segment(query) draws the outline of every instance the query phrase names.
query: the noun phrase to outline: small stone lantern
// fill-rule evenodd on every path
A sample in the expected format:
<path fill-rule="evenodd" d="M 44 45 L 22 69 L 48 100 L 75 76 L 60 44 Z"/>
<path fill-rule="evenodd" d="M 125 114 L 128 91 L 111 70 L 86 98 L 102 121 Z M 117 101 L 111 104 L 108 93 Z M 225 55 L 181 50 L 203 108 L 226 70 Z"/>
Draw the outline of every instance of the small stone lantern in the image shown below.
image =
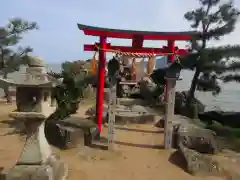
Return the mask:
<path fill-rule="evenodd" d="M 51 102 L 51 94 L 52 88 L 58 84 L 58 80 L 48 75 L 47 76 L 45 65 L 43 60 L 38 57 L 31 57 L 29 61 L 28 67 L 26 69 L 26 73 L 18 75 L 17 80 L 11 79 L 4 79 L 0 78 L 0 82 L 16 87 L 16 100 L 17 110 L 9 114 L 9 116 L 20 121 L 24 122 L 27 134 L 26 142 L 24 146 L 20 156 L 16 164 L 9 172 L 6 176 L 6 180 L 24 180 L 28 179 L 49 180 L 62 179 L 66 177 L 67 173 L 67 168 L 65 164 L 59 161 L 56 157 L 52 155 L 51 149 L 45 136 L 45 120 L 56 110 L 56 106 Z"/>

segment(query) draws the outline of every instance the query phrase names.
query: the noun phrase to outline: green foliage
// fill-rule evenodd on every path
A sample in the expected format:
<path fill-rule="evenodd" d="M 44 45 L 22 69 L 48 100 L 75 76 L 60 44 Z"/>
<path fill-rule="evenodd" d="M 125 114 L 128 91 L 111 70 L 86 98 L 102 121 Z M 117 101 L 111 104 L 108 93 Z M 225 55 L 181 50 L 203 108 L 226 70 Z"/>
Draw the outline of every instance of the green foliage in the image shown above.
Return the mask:
<path fill-rule="evenodd" d="M 214 122 L 214 123 L 206 125 L 206 128 L 210 129 L 216 132 L 218 136 L 223 136 L 231 138 L 240 138 L 240 129 L 238 128 L 232 128 L 228 126 L 224 126 L 218 123 Z"/>
<path fill-rule="evenodd" d="M 162 96 L 164 92 L 164 86 L 160 84 L 157 84 L 157 87 L 153 93 L 153 97 L 158 98 Z"/>
<path fill-rule="evenodd" d="M 189 93 L 189 98 L 191 101 L 194 97 L 194 93 L 197 87 L 201 90 L 209 90 L 214 92 L 220 92 L 220 88 L 216 82 L 220 75 L 230 68 L 225 65 L 231 57 L 240 57 L 240 45 L 231 46 L 231 45 L 215 47 L 208 47 L 208 40 L 218 40 L 222 37 L 229 34 L 234 31 L 236 23 L 238 19 L 240 12 L 234 5 L 232 1 L 227 2 L 219 0 L 198 0 L 200 4 L 200 7 L 192 11 L 187 12 L 184 16 L 186 20 L 191 23 L 191 28 L 195 29 L 198 32 L 190 42 L 191 50 L 191 54 L 186 57 L 181 57 L 181 63 L 184 68 L 194 70 L 195 72 Z"/>
<path fill-rule="evenodd" d="M 56 99 L 57 103 L 58 106 L 56 111 L 47 119 L 52 120 L 61 120 L 67 117 L 72 114 L 76 113 L 77 109 L 79 108 L 79 104 L 86 94 L 86 88 L 87 90 L 89 84 L 92 84 L 95 79 L 95 77 L 89 76 L 83 70 L 81 71 L 73 71 L 76 65 L 76 62 L 64 62 L 62 65 L 62 69 L 61 73 L 56 73 L 50 72 L 49 74 L 56 78 L 62 78 L 62 84 L 58 86 L 53 90 L 52 97 Z"/>
<path fill-rule="evenodd" d="M 231 149 L 235 151 L 240 152 L 240 128 L 232 128 L 228 126 L 224 126 L 219 123 L 215 122 L 214 122 L 210 124 L 206 124 L 205 128 L 209 129 L 214 131 L 218 137 L 222 137 L 220 139 L 224 142 L 220 142 L 224 145 L 225 148 Z"/>
<path fill-rule="evenodd" d="M 10 22 L 5 26 L 0 26 L 0 75 L 3 75 L 4 78 L 7 78 L 7 74 L 16 71 L 18 71 L 21 64 L 27 64 L 28 60 L 28 58 L 27 53 L 32 52 L 32 48 L 28 47 L 22 48 L 24 47 L 18 46 L 24 34 L 31 30 L 37 29 L 37 23 L 33 22 L 29 22 L 21 19 L 19 18 L 15 18 L 8 21 Z M 8 91 L 8 87 L 4 87 L 5 96 L 6 96 L 8 102 L 11 102 L 11 96 L 10 96 Z"/>
<path fill-rule="evenodd" d="M 110 59 L 107 65 L 108 65 L 108 76 L 111 77 L 115 76 L 118 71 L 119 71 L 120 67 L 119 61 L 121 60 L 117 59 L 118 58 L 114 56 L 111 60 Z"/>
<path fill-rule="evenodd" d="M 157 86 L 157 87 L 153 93 L 154 93 L 153 96 L 157 98 L 163 95 L 164 92 L 165 78 L 166 73 L 167 69 L 158 69 L 154 70 L 150 77 Z"/>
<path fill-rule="evenodd" d="M 154 70 L 150 77 L 151 77 L 151 78 L 155 84 L 164 85 L 165 83 L 165 78 L 167 69 L 166 68 L 164 69 L 159 69 L 161 68 Z"/>
<path fill-rule="evenodd" d="M 6 74 L 10 72 L 13 72 L 19 69 L 20 64 L 26 64 L 27 54 L 32 51 L 32 48 L 28 47 L 22 48 L 24 47 L 18 46 L 17 46 L 20 42 L 23 37 L 24 34 L 31 30 L 37 29 L 38 28 L 37 23 L 33 22 L 29 22 L 19 18 L 15 18 L 8 21 L 10 22 L 5 26 L 0 28 L 0 69 L 3 74 Z"/>
<path fill-rule="evenodd" d="M 83 77 L 87 72 L 84 68 L 84 62 L 79 60 L 80 61 L 75 61 L 71 62 L 67 61 L 63 63 L 62 64 L 62 68 L 63 72 L 67 73 L 68 75 L 73 76 L 81 74 Z"/>
<path fill-rule="evenodd" d="M 233 81 L 240 82 L 240 75 L 238 74 L 232 74 L 234 75 L 231 74 L 229 75 L 225 75 L 227 76 L 222 77 L 222 80 L 225 82 L 229 82 Z"/>

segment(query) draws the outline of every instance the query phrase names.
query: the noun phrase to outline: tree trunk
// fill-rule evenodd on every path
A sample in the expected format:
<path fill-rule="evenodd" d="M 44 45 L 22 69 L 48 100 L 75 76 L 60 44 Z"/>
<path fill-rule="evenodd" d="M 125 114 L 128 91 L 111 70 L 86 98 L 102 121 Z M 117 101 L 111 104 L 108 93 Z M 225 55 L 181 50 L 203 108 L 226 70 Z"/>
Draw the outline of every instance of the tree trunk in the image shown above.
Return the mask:
<path fill-rule="evenodd" d="M 11 103 L 12 101 L 12 97 L 9 91 L 9 86 L 8 85 L 4 87 L 4 91 L 7 102 L 7 103 Z M 4 73 L 3 78 L 6 79 L 7 79 L 7 75 L 8 74 Z"/>
<path fill-rule="evenodd" d="M 197 84 L 198 78 L 200 74 L 200 72 L 197 68 L 196 70 L 193 77 L 191 85 L 189 92 L 188 99 L 188 105 L 190 105 L 195 96 L 195 92 Z"/>
<path fill-rule="evenodd" d="M 197 84 L 198 78 L 200 74 L 200 71 L 198 70 L 196 70 L 192 80 L 191 86 L 189 92 L 187 99 L 187 105 L 186 103 L 187 112 L 187 116 L 194 119 L 198 116 L 198 103 L 197 105 L 194 101 L 195 96 L 195 92 Z"/>

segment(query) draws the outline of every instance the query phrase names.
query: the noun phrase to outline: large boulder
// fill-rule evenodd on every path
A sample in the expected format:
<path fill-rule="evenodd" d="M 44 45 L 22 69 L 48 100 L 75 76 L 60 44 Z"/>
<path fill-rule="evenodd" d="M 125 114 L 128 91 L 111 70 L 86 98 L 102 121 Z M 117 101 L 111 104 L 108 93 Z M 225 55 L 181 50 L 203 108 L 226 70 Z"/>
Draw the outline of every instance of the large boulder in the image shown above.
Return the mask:
<path fill-rule="evenodd" d="M 185 123 L 180 124 L 176 132 L 177 144 L 178 148 L 181 145 L 183 145 L 188 148 L 196 151 L 200 153 L 215 154 L 219 152 L 220 150 L 220 148 L 218 140 L 215 133 L 211 130 L 198 126 L 194 124 L 188 123 L 187 122 Z"/>
<path fill-rule="evenodd" d="M 239 169 L 240 165 L 240 156 L 238 153 L 232 152 L 223 152 L 217 155 L 213 155 L 203 154 L 196 151 L 188 148 L 181 144 L 176 154 L 180 154 L 183 158 L 185 162 L 185 167 L 187 172 L 193 175 L 204 176 L 218 176 L 223 177 L 230 180 L 239 180 L 240 178 L 240 173 Z"/>
<path fill-rule="evenodd" d="M 187 108 L 187 103 L 188 93 L 187 91 L 183 91 L 181 92 L 176 92 L 175 97 L 175 112 L 176 114 L 180 114 L 186 116 L 190 116 L 191 112 L 190 111 L 188 106 Z M 204 112 L 205 108 L 205 106 L 201 101 L 196 98 L 195 97 L 193 101 L 196 106 L 198 113 Z"/>
<path fill-rule="evenodd" d="M 156 91 L 157 86 L 150 77 L 145 77 L 143 78 L 139 81 L 140 93 L 142 97 L 146 100 L 154 100 L 154 96 L 153 96 L 155 89 Z"/>
<path fill-rule="evenodd" d="M 103 124 L 107 122 L 108 118 L 108 108 L 106 104 L 103 105 L 102 121 Z M 95 117 L 96 111 L 96 106 L 92 106 L 94 107 L 89 108 L 86 112 L 85 114 L 91 117 Z"/>
<path fill-rule="evenodd" d="M 186 168 L 187 172 L 193 175 L 211 175 L 211 176 L 215 175 L 217 176 L 220 168 L 218 163 L 215 161 L 209 156 L 205 154 L 203 154 L 189 148 L 188 148 L 182 144 L 180 144 L 180 146 L 178 150 L 179 154 L 183 157 L 186 164 Z"/>
<path fill-rule="evenodd" d="M 214 132 L 208 129 L 205 129 L 204 126 L 188 118 L 178 118 L 174 123 L 174 144 L 178 149 L 178 153 L 184 160 L 186 164 L 186 169 L 190 174 L 195 175 L 219 175 L 219 165 L 215 161 L 211 159 L 211 155 L 217 154 L 220 150 L 219 142 Z"/>

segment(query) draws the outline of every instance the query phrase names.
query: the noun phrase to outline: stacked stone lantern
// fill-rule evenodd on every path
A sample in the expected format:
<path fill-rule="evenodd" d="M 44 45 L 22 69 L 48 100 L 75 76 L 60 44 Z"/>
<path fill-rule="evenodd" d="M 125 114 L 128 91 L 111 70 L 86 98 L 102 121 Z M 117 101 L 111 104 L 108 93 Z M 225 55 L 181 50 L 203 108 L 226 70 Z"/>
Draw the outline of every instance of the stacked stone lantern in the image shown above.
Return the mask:
<path fill-rule="evenodd" d="M 18 80 L 8 79 L 0 79 L 0 81 L 16 87 L 16 100 L 17 110 L 11 113 L 10 112 L 10 117 L 24 122 L 27 134 L 26 142 L 24 146 L 20 156 L 15 166 L 10 170 L 6 176 L 6 180 L 45 180 L 49 179 L 53 180 L 62 179 L 66 177 L 67 173 L 67 166 L 57 158 L 52 155 L 51 149 L 46 139 L 44 130 L 45 128 L 45 120 L 55 111 L 56 107 L 54 103 L 51 98 L 51 91 L 53 87 L 57 85 L 58 81 L 54 78 L 48 75 L 47 75 L 45 66 L 44 62 L 41 58 L 37 57 L 32 57 L 29 61 L 29 65 L 26 69 L 26 73 L 18 76 Z"/>

